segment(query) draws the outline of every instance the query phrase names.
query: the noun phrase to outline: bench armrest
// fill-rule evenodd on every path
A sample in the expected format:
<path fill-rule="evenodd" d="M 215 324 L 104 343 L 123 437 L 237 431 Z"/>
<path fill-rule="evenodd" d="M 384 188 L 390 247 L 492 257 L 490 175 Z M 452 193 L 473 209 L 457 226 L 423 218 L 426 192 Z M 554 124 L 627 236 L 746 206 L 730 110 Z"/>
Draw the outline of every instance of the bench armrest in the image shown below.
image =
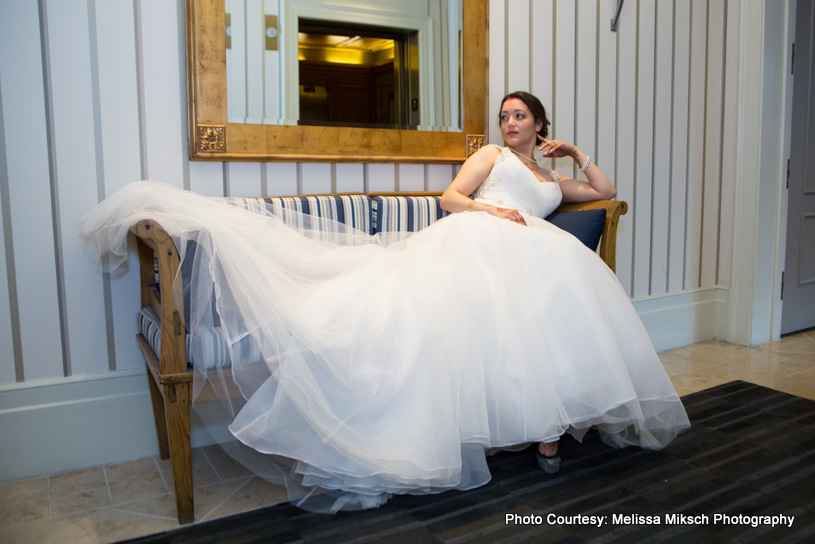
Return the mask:
<path fill-rule="evenodd" d="M 178 251 L 173 240 L 157 222 L 150 220 L 143 220 L 132 226 L 130 231 L 136 236 L 141 270 L 140 276 L 142 307 L 151 306 L 161 321 L 161 353 L 157 354 L 159 359 L 159 368 L 150 369 L 163 382 L 175 379 L 190 380 L 181 376 L 187 374 L 186 332 L 185 334 L 183 298 L 174 296 L 173 285 L 178 273 L 180 263 Z M 156 285 L 155 268 L 156 261 L 158 265 L 158 286 Z"/>

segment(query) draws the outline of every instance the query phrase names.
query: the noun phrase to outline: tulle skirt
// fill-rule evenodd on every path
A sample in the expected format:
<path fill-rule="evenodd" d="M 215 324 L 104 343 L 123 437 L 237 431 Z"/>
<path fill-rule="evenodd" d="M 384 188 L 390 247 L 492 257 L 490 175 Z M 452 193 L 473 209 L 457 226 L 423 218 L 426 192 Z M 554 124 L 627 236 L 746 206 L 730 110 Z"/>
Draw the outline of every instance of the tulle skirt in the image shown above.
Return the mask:
<path fill-rule="evenodd" d="M 186 277 L 177 283 L 189 305 L 187 323 L 194 346 L 197 332 L 217 326 L 227 339 L 231 358 L 228 368 L 196 366 L 194 398 L 206 387 L 215 390 L 217 401 L 193 404 L 218 441 L 253 470 L 288 486 L 292 501 L 312 509 L 330 510 L 376 507 L 394 493 L 430 493 L 481 486 L 490 480 L 485 456 L 493 450 L 555 440 L 567 432 L 579 439 L 593 426 L 611 446 L 664 447 L 689 424 L 687 415 L 651 344 L 648 334 L 612 270 L 574 237 L 543 220 L 528 216 L 526 227 L 482 213 L 455 213 L 412 235 L 373 236 L 349 230 L 323 235 L 338 225 L 312 224 L 305 217 L 296 231 L 273 216 L 244 211 L 226 202 L 143 181 L 132 185 L 103 202 L 87 216 L 79 228 L 104 253 L 123 257 L 127 226 L 140 219 L 157 219 L 177 241 Z M 240 396 L 227 393 L 237 385 Z"/>

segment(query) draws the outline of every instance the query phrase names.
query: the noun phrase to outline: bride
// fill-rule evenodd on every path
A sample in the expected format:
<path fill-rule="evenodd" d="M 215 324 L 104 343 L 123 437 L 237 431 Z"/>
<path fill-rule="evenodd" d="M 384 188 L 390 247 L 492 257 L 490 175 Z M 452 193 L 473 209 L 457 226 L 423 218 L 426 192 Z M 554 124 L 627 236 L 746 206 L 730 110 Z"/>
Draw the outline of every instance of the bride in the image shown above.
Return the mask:
<path fill-rule="evenodd" d="M 512 93 L 501 103 L 501 130 L 507 147 L 487 146 L 469 158 L 442 197 L 442 206 L 453 214 L 399 240 L 347 230 L 327 241 L 320 238 L 318 225 L 289 228 L 273 214 L 250 213 L 232 204 L 152 182 L 134 182 L 98 205 L 81 222 L 80 231 L 104 253 L 123 260 L 128 227 L 140 219 L 156 219 L 174 239 L 187 274 L 183 288 L 190 310 L 187 321 L 193 346 L 197 335 L 218 326 L 229 342 L 230 372 L 196 368 L 194 391 L 200 391 L 205 380 L 222 393 L 219 403 L 194 404 L 197 413 L 227 450 L 265 477 L 286 485 L 293 503 L 322 511 L 377 507 L 395 493 L 436 493 L 451 489 L 470 489 L 489 482 L 486 454 L 500 448 L 521 448 L 536 442 L 538 464 L 548 474 L 559 470 L 558 439 L 566 432 L 580 440 L 592 427 L 612 446 L 664 447 L 689 425 L 687 415 L 655 352 L 644 327 L 612 271 L 577 239 L 542 219 L 563 201 L 613 198 L 614 187 L 596 165 L 575 146 L 546 138 L 548 121 L 538 100 L 527 93 Z M 572 156 L 590 182 L 574 180 L 537 164 L 535 151 L 546 157 Z M 242 399 L 230 400 L 228 380 L 239 387 Z M 229 431 L 217 422 L 225 416 Z"/>
<path fill-rule="evenodd" d="M 575 202 L 615 198 L 616 192 L 614 186 L 597 166 L 577 148 L 555 140 L 547 140 L 549 122 L 544 108 L 538 99 L 529 93 L 517 92 L 507 95 L 502 101 L 499 119 L 505 147 L 490 146 L 483 148 L 464 164 L 459 174 L 443 195 L 441 205 L 447 212 L 480 211 L 527 226 L 523 211 L 537 218 L 546 217 L 560 204 L 561 200 Z M 543 157 L 572 156 L 588 180 L 588 184 L 567 178 L 548 168 L 543 167 L 533 157 L 535 150 L 542 151 Z M 537 456 L 538 463 L 545 472 L 553 473 L 559 471 L 560 461 L 556 442 L 539 442 Z M 496 166 L 497 161 L 503 162 L 509 158 L 509 151 L 532 172 L 534 179 L 521 171 L 512 181 L 506 180 L 501 187 L 494 187 L 505 175 L 501 171 L 506 169 Z M 510 168 L 516 167 L 516 161 L 510 161 Z"/>

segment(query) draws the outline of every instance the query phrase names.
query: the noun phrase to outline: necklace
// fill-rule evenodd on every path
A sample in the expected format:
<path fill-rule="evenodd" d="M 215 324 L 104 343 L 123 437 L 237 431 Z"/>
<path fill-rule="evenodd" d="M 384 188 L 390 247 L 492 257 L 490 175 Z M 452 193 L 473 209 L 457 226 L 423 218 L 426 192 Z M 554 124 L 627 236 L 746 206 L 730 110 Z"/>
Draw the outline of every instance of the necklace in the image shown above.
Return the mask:
<path fill-rule="evenodd" d="M 511 147 L 508 148 L 517 155 L 530 163 L 524 162 L 524 163 L 531 171 L 535 171 L 537 167 L 537 162 L 533 159 L 519 152 Z"/>

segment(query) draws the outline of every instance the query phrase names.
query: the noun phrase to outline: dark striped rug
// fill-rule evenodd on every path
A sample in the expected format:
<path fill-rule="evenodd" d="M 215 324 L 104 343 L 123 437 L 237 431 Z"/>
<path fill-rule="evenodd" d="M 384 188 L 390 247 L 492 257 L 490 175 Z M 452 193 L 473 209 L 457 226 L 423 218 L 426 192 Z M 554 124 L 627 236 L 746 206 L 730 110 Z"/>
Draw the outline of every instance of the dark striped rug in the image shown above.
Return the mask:
<path fill-rule="evenodd" d="M 616 450 L 603 444 L 596 433 L 590 433 L 582 444 L 565 438 L 561 446 L 563 466 L 559 474 L 549 477 L 537 469 L 533 450 L 499 453 L 490 459 L 493 482 L 476 490 L 428 496 L 398 496 L 378 510 L 328 516 L 308 513 L 286 504 L 270 507 L 129 541 L 133 543 L 386 542 L 404 543 L 615 542 L 815 542 L 815 402 L 744 382 L 733 382 L 682 398 L 694 426 L 660 453 L 631 448 Z"/>

